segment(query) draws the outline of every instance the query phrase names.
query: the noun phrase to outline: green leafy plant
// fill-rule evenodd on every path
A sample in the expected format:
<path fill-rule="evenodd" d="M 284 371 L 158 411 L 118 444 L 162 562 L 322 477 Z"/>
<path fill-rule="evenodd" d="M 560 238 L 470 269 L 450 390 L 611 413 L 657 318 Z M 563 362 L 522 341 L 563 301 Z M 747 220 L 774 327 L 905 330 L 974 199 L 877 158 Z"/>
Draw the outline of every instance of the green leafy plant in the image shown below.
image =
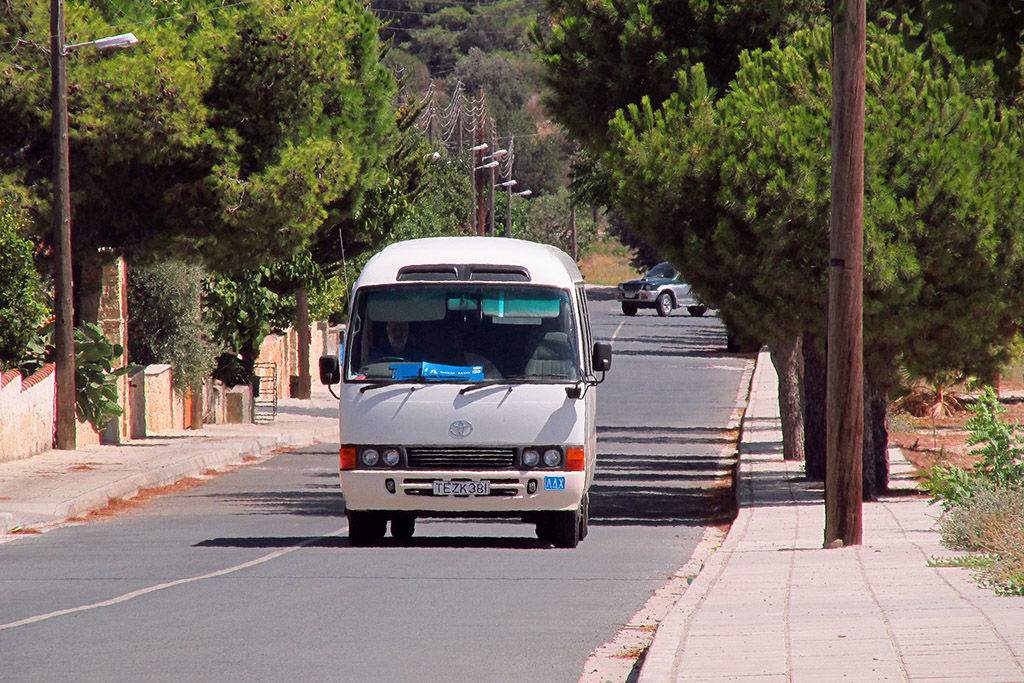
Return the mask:
<path fill-rule="evenodd" d="M 0 370 L 17 367 L 46 312 L 41 284 L 33 265 L 33 244 L 20 235 L 25 221 L 23 215 L 7 200 L 0 198 Z"/>
<path fill-rule="evenodd" d="M 948 464 L 932 468 L 927 474 L 925 484 L 933 495 L 932 503 L 942 501 L 946 510 L 970 504 L 977 482 L 983 482 L 995 488 L 1019 489 L 1024 487 L 1024 439 L 1017 433 L 1018 425 L 1004 423 L 999 416 L 1005 413 L 993 388 L 987 386 L 972 409 L 973 415 L 964 423 L 969 431 L 968 444 L 981 446 L 969 452 L 980 459 L 970 470 Z"/>
<path fill-rule="evenodd" d="M 998 417 L 1006 412 L 1000 405 L 998 397 L 992 387 L 986 387 L 979 402 L 972 409 L 974 415 L 965 423 L 970 432 L 969 445 L 979 444 L 983 447 L 971 451 L 971 453 L 982 456 L 982 460 L 976 468 L 977 472 L 997 487 L 1019 487 L 1024 485 L 1024 440 L 1016 433 L 1018 425 L 1005 423 Z"/>
<path fill-rule="evenodd" d="M 87 323 L 75 329 L 75 360 L 76 414 L 79 422 L 90 422 L 97 430 L 101 429 L 113 418 L 123 414 L 123 409 L 118 403 L 118 391 L 117 380 L 128 372 L 128 367 L 114 368 L 114 360 L 124 355 L 124 348 L 119 344 L 112 343 L 104 337 L 102 330 L 94 323 Z M 54 362 L 55 350 L 53 343 L 53 322 L 40 329 L 40 337 L 30 345 L 30 357 L 21 367 L 23 372 L 29 374 L 45 363 Z"/>

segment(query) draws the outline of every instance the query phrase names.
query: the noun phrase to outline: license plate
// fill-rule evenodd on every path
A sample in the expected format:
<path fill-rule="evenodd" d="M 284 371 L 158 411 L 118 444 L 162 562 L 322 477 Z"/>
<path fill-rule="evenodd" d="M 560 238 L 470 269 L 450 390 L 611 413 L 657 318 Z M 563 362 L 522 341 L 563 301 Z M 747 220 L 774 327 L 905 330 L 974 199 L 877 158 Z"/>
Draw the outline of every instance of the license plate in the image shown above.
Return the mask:
<path fill-rule="evenodd" d="M 489 495 L 490 481 L 441 480 L 435 480 L 433 483 L 433 495 L 438 496 L 484 496 Z"/>

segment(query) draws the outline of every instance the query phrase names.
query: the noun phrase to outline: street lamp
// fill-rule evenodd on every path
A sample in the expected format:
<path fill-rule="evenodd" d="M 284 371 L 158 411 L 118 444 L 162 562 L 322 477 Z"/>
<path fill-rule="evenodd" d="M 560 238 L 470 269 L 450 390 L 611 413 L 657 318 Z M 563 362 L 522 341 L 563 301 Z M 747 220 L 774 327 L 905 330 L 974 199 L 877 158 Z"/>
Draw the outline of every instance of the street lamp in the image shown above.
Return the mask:
<path fill-rule="evenodd" d="M 531 195 L 532 191 L 528 189 L 520 192 L 512 193 L 512 187 L 516 185 L 517 181 L 513 179 L 500 184 L 507 189 L 506 220 L 504 231 L 504 237 L 512 237 L 512 219 L 511 202 L 513 196 L 520 196 L 527 197 Z"/>
<path fill-rule="evenodd" d="M 482 152 L 488 148 L 489 144 L 483 142 L 469 148 L 471 153 L 469 166 L 470 168 L 470 185 L 472 190 L 470 213 L 470 223 L 473 230 L 473 234 L 478 234 L 481 229 L 477 226 L 483 221 L 482 215 L 478 218 L 479 205 L 482 201 L 482 189 L 479 185 L 479 179 L 474 166 L 478 161 L 482 161 Z"/>
<path fill-rule="evenodd" d="M 516 185 L 517 181 L 515 179 L 511 179 L 500 183 L 500 186 L 506 188 L 507 192 L 506 213 L 506 218 L 504 230 L 504 236 L 509 237 L 511 233 L 511 205 L 512 187 Z"/>
<path fill-rule="evenodd" d="M 474 170 L 490 169 L 490 180 L 489 189 L 486 234 L 494 236 L 494 199 L 495 173 L 494 169 L 500 165 L 499 159 L 508 154 L 508 150 L 504 149 L 499 149 L 486 156 L 481 157 L 480 161 L 488 161 Z"/>
<path fill-rule="evenodd" d="M 64 46 L 65 55 L 71 50 L 89 46 L 93 46 L 98 49 L 123 48 L 139 43 L 137 38 L 133 33 L 129 32 L 115 36 L 104 38 L 86 42 Z"/>
<path fill-rule="evenodd" d="M 127 47 L 138 42 L 134 34 L 130 33 L 72 45 L 64 45 L 63 0 L 51 0 L 50 27 L 53 159 L 53 232 L 55 268 L 55 383 L 56 387 L 55 420 L 56 424 L 55 445 L 56 449 L 71 450 L 76 449 L 76 404 L 72 266 L 70 212 L 69 145 L 67 95 L 66 56 L 69 50 L 90 46 L 100 49 Z"/>

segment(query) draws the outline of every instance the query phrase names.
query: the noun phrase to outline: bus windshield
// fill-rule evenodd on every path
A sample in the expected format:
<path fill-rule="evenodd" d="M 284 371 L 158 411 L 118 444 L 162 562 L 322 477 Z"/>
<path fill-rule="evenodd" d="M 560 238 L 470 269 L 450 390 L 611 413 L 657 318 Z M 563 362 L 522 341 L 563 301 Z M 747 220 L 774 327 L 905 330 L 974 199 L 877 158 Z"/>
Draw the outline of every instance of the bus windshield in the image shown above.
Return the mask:
<path fill-rule="evenodd" d="M 368 287 L 358 290 L 351 319 L 345 378 L 350 381 L 481 381 L 576 382 L 581 376 L 576 329 L 568 292 L 552 287 L 499 284 L 436 283 Z"/>

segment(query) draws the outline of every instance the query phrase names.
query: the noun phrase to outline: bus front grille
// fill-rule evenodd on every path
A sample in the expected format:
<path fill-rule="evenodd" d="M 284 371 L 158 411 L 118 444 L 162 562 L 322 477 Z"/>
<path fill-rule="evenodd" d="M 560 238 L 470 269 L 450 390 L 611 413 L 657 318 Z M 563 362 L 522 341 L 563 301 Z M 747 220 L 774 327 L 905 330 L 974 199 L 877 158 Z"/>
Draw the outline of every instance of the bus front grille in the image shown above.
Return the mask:
<path fill-rule="evenodd" d="M 449 447 L 414 447 L 407 450 L 409 469 L 430 470 L 512 470 L 515 465 L 515 450 L 510 448 L 471 448 Z"/>

